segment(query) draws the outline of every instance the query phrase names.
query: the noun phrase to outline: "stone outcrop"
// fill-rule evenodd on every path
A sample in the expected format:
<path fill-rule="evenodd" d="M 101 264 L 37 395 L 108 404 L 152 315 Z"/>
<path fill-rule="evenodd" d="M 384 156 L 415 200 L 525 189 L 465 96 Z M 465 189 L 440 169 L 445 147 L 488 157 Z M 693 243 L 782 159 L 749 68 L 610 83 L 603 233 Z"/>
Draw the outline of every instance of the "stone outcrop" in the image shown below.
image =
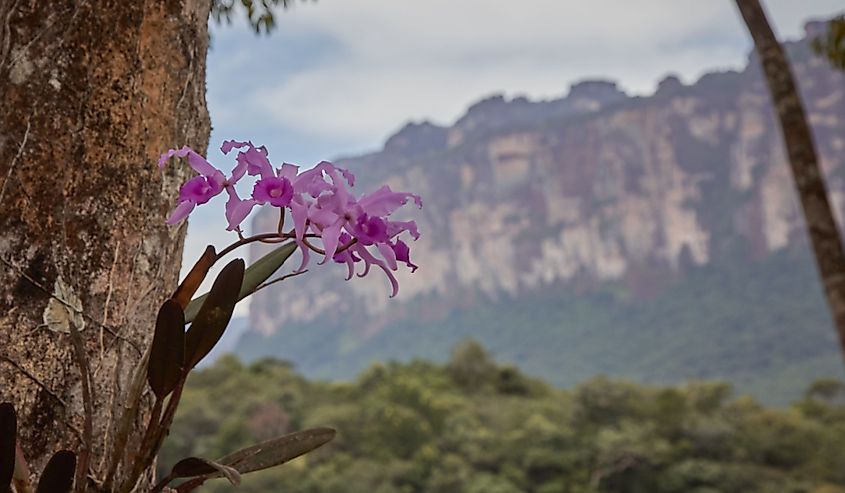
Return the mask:
<path fill-rule="evenodd" d="M 378 276 L 343 282 L 343 267 L 314 269 L 307 280 L 285 288 L 266 290 L 253 298 L 251 326 L 265 335 L 280 330 L 289 321 L 309 321 L 318 316 L 344 320 L 364 335 L 415 312 L 413 306 L 436 306 L 440 312 L 471 305 L 478 297 L 515 299 L 551 284 L 577 282 L 587 286 L 607 281 L 623 281 L 646 294 L 656 287 L 637 285 L 641 272 L 658 271 L 680 276 L 689 267 L 707 265 L 719 257 L 738 255 L 753 260 L 804 241 L 802 221 L 766 87 L 755 61 L 739 72 L 709 73 L 688 87 L 670 75 L 650 97 L 629 97 L 608 80 L 576 83 L 565 97 L 547 102 L 494 96 L 476 103 L 449 129 L 426 123 L 408 125 L 387 141 L 383 151 L 337 161 L 359 175 L 359 193 L 385 182 L 399 190 L 411 190 L 423 196 L 426 208 L 414 214 L 424 235 L 413 247 L 414 261 L 422 267 L 414 274 L 400 273 L 401 290 L 397 301 L 388 300 L 386 281 Z M 845 78 L 811 53 L 806 40 L 787 44 L 806 103 L 835 206 L 840 213 L 845 205 Z M 273 228 L 276 218 L 267 215 L 256 218 L 255 230 Z"/>

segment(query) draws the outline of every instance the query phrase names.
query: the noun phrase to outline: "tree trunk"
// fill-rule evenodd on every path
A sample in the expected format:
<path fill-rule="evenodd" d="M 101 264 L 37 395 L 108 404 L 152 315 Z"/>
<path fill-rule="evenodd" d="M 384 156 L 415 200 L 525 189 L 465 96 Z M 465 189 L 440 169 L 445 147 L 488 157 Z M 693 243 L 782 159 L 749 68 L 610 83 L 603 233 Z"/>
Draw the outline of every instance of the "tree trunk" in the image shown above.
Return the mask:
<path fill-rule="evenodd" d="M 74 450 L 89 467 L 83 481 L 78 474 L 77 491 L 102 491 L 116 488 L 131 462 L 151 407 L 149 394 L 143 397 L 140 414 L 132 423 L 129 442 L 115 458 L 111 454 L 133 373 L 150 341 L 158 306 L 171 294 L 177 282 L 185 227 L 174 229 L 163 224 L 168 210 L 174 205 L 178 186 L 188 174 L 186 167 L 171 166 L 162 174 L 155 164 L 161 151 L 187 143 L 203 153 L 211 130 L 204 97 L 209 0 L 116 1 L 66 0 L 0 0 L 0 207 L 0 401 L 12 401 L 18 412 L 22 450 L 34 474 L 40 472 L 51 454 L 62 447 Z M 115 479 L 104 485 L 111 468 Z"/>
<path fill-rule="evenodd" d="M 845 252 L 828 198 L 824 178 L 820 168 L 813 139 L 788 61 L 769 24 L 759 0 L 736 0 L 737 5 L 753 39 L 780 123 L 796 188 L 802 207 L 807 228 L 824 289 L 837 331 L 842 353 L 845 359 Z"/>

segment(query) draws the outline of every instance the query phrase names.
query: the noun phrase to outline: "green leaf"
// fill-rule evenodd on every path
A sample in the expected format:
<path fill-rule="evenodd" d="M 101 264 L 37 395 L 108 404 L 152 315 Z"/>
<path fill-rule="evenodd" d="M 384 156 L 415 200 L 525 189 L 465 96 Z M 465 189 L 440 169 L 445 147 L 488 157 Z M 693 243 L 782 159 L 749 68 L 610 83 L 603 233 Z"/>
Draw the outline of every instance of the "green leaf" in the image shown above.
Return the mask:
<path fill-rule="evenodd" d="M 336 430 L 329 428 L 315 428 L 275 438 L 237 451 L 218 460 L 218 462 L 232 467 L 242 474 L 262 470 L 282 464 L 307 453 L 331 441 L 336 434 Z"/>
<path fill-rule="evenodd" d="M 218 476 L 223 475 L 233 486 L 239 486 L 241 481 L 240 473 L 234 468 L 207 459 L 195 457 L 189 457 L 179 461 L 171 470 L 171 476 L 174 478 L 184 478 L 213 475 Z"/>
<path fill-rule="evenodd" d="M 195 293 L 206 277 L 209 270 L 216 261 L 216 252 L 213 246 L 209 245 L 188 274 L 176 290 L 172 297 L 180 306 L 184 310 Z"/>
<path fill-rule="evenodd" d="M 76 464 L 76 454 L 67 450 L 62 450 L 53 455 L 47 464 L 40 478 L 36 491 L 36 493 L 65 493 L 70 492 L 73 485 L 74 475 Z"/>
<path fill-rule="evenodd" d="M 14 407 L 11 403 L 0 403 L 0 492 L 8 491 L 14 474 L 17 433 L 17 422 L 16 413 Z"/>
<path fill-rule="evenodd" d="M 245 267 L 243 259 L 235 259 L 224 267 L 216 279 L 211 289 L 185 337 L 185 368 L 189 370 L 206 356 L 221 338 L 231 318 L 243 280 Z"/>
<path fill-rule="evenodd" d="M 250 295 L 256 288 L 268 280 L 284 263 L 297 249 L 295 242 L 289 242 L 277 248 L 264 256 L 252 264 L 246 271 L 244 275 L 244 279 L 237 300 L 239 301 Z M 185 310 L 185 314 L 186 322 L 190 323 L 195 318 L 208 294 L 204 294 L 190 302 Z"/>
<path fill-rule="evenodd" d="M 147 375 L 150 386 L 158 399 L 162 399 L 175 389 L 182 375 L 185 358 L 185 327 L 184 314 L 181 307 L 177 301 L 170 299 L 163 304 L 158 314 L 147 370 Z"/>

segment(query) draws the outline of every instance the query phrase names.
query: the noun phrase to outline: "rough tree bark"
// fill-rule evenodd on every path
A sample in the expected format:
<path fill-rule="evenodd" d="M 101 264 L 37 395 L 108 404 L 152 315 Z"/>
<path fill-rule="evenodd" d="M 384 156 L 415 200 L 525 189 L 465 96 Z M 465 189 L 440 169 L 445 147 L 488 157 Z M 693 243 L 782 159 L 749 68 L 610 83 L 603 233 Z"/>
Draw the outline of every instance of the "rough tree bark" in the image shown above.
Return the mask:
<path fill-rule="evenodd" d="M 24 454 L 35 474 L 41 470 L 51 453 L 61 448 L 90 452 L 88 478 L 81 482 L 83 491 L 101 491 L 114 458 L 105 452 L 112 447 L 130 378 L 151 338 L 157 308 L 176 286 L 185 229 L 166 228 L 163 221 L 188 170 L 170 165 L 163 176 L 154 164 L 162 150 L 185 143 L 203 152 L 211 129 L 205 103 L 205 70 L 210 0 L 119 1 L 115 0 L 0 0 L 0 231 L 0 401 L 11 401 L 18 410 Z M 150 396 L 146 396 L 112 484 L 119 482 L 144 427 Z M 89 428 L 85 418 L 87 406 L 93 414 Z"/>
<path fill-rule="evenodd" d="M 814 142 L 792 72 L 783 49 L 774 34 L 759 0 L 737 0 L 735 1 L 753 39 L 780 123 L 796 188 L 802 207 L 816 262 L 838 335 L 841 351 L 845 359 L 845 252 L 829 200 L 823 175 L 819 165 Z"/>

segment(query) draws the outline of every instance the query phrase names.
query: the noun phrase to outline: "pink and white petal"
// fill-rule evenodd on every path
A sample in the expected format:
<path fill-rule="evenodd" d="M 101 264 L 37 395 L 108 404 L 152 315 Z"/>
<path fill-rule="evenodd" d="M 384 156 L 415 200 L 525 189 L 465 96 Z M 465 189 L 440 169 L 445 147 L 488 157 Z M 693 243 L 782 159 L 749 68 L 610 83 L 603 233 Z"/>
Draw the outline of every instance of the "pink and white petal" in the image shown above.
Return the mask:
<path fill-rule="evenodd" d="M 307 188 L 307 193 L 315 198 L 319 196 L 326 191 L 332 190 L 332 186 L 328 183 L 321 177 L 315 177 L 309 184 Z"/>
<path fill-rule="evenodd" d="M 319 225 L 324 228 L 339 222 L 340 216 L 331 210 L 314 207 L 310 209 L 308 216 L 312 223 Z M 338 230 L 338 236 L 340 233 Z"/>
<path fill-rule="evenodd" d="M 287 178 L 292 184 L 296 177 L 299 170 L 299 166 L 293 164 L 287 163 L 283 163 L 281 167 L 278 169 L 277 174 L 280 178 Z"/>
<path fill-rule="evenodd" d="M 350 187 L 354 187 L 355 179 L 355 175 L 346 169 L 342 168 L 337 168 L 341 173 L 343 175 L 347 182 Z"/>
<path fill-rule="evenodd" d="M 397 262 L 396 255 L 393 249 L 389 244 L 385 243 L 378 243 L 377 247 L 379 251 L 382 255 L 388 267 L 392 270 L 397 270 Z"/>
<path fill-rule="evenodd" d="M 191 212 L 192 212 L 196 205 L 193 201 L 184 201 L 179 203 L 170 216 L 166 221 L 166 224 L 173 225 L 188 217 Z"/>
<path fill-rule="evenodd" d="M 194 151 L 189 149 L 187 156 L 188 162 L 192 169 L 193 169 L 200 174 L 208 177 L 212 176 L 216 173 L 222 173 L 203 157 Z"/>
<path fill-rule="evenodd" d="M 316 197 L 323 191 L 331 189 L 331 185 L 328 184 L 323 177 L 323 172 L 325 169 L 325 165 L 321 163 L 313 168 L 302 172 L 292 181 L 295 193 L 309 193 L 312 197 Z"/>
<path fill-rule="evenodd" d="M 257 205 L 256 201 L 250 199 L 246 200 L 240 199 L 232 186 L 225 188 L 229 194 L 229 199 L 226 204 L 225 209 L 225 214 L 228 224 L 227 230 L 232 231 L 239 230 L 240 225 L 249 214 L 255 205 Z"/>
<path fill-rule="evenodd" d="M 412 220 L 413 221 L 388 221 L 387 230 L 388 237 L 392 238 L 407 230 L 414 240 L 418 239 L 420 235 L 416 222 Z"/>
<path fill-rule="evenodd" d="M 326 162 L 326 172 L 332 180 L 333 190 L 336 202 L 342 206 L 349 202 L 349 193 L 343 180 L 338 174 L 338 169 L 329 163 Z"/>
<path fill-rule="evenodd" d="M 365 277 L 369 272 L 372 265 L 376 265 L 380 267 L 386 268 L 383 261 L 379 260 L 372 255 L 367 249 L 367 247 L 359 243 L 353 246 L 354 250 L 364 262 L 364 268 L 362 272 L 356 275 L 360 277 Z"/>
<path fill-rule="evenodd" d="M 252 144 L 248 141 L 243 142 L 232 140 L 227 140 L 222 143 L 220 150 L 224 155 L 229 153 L 233 149 L 239 149 L 246 146 Z"/>
<path fill-rule="evenodd" d="M 222 192 L 227 183 L 225 175 L 220 171 L 215 169 L 214 173 L 207 175 L 208 180 L 210 185 L 212 185 L 211 191 L 215 196 Z"/>
<path fill-rule="evenodd" d="M 355 264 L 354 260 L 351 254 L 346 256 L 345 260 L 346 266 L 347 264 L 348 273 L 346 279 L 344 279 L 348 281 L 351 280 L 354 274 L 354 270 Z"/>
<path fill-rule="evenodd" d="M 324 252 L 325 250 L 325 257 L 319 264 L 323 264 L 334 257 L 334 255 L 337 250 L 341 231 L 341 224 L 333 224 L 323 229 L 321 236 Z"/>
<path fill-rule="evenodd" d="M 297 240 L 301 241 L 304 237 L 308 215 L 308 206 L 293 200 L 290 205 L 292 220 L 293 218 L 294 228 Z"/>
<path fill-rule="evenodd" d="M 228 183 L 233 184 L 238 182 L 245 175 L 247 170 L 248 164 L 245 160 L 236 160 L 236 164 L 232 171 L 232 176 Z"/>
<path fill-rule="evenodd" d="M 388 278 L 391 284 L 392 290 L 390 297 L 391 298 L 395 297 L 399 291 L 399 286 L 398 282 L 392 272 L 383 265 L 378 265 L 384 272 Z"/>
<path fill-rule="evenodd" d="M 299 273 L 304 271 L 310 259 L 310 248 L 306 246 L 304 242 L 299 239 L 296 240 L 298 247 L 302 253 L 302 260 L 300 266 L 293 273 Z"/>
<path fill-rule="evenodd" d="M 190 152 L 194 152 L 188 146 L 184 146 L 180 149 L 171 149 L 161 155 L 157 165 L 161 168 L 163 168 L 168 160 L 174 156 L 178 157 L 182 157 L 186 156 Z"/>
<path fill-rule="evenodd" d="M 275 173 L 267 156 L 267 152 L 265 148 L 257 148 L 250 144 L 246 151 L 240 151 L 236 159 L 239 164 L 246 163 L 247 173 L 252 176 L 259 175 L 263 178 L 275 177 Z"/>
<path fill-rule="evenodd" d="M 386 185 L 380 188 L 376 191 L 370 194 L 366 194 L 359 199 L 358 203 L 368 215 L 384 217 L 390 215 L 398 208 L 407 203 L 409 198 L 413 198 L 417 204 L 421 206 L 421 201 L 418 196 L 405 192 L 394 192 Z"/>

